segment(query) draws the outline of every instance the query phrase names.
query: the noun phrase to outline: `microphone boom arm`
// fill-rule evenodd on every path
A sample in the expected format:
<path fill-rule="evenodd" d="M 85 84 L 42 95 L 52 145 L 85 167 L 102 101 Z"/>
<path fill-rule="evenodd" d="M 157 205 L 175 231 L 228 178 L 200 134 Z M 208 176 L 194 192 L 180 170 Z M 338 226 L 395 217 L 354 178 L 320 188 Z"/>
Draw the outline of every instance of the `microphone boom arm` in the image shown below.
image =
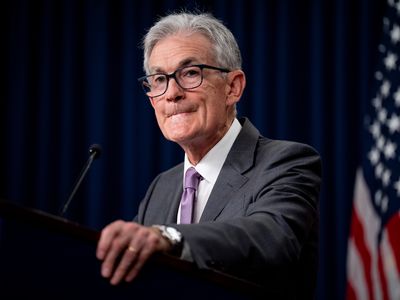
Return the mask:
<path fill-rule="evenodd" d="M 78 178 L 77 182 L 76 182 L 72 191 L 68 199 L 64 205 L 60 214 L 60 216 L 63 216 L 66 212 L 70 203 L 71 202 L 81 183 L 89 169 L 94 159 L 98 158 L 100 156 L 101 150 L 100 146 L 98 145 L 92 145 L 89 150 L 90 155 L 85 165 L 81 171 L 80 175 Z"/>

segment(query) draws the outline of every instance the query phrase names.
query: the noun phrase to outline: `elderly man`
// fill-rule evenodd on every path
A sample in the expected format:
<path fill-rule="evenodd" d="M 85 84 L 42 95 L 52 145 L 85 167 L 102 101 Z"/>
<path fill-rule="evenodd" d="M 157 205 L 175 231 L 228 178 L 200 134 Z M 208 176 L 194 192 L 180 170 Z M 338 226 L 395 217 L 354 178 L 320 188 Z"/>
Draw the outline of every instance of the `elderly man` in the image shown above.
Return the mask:
<path fill-rule="evenodd" d="M 281 296 L 312 297 L 315 286 L 318 236 L 318 199 L 321 169 L 319 155 L 310 147 L 299 143 L 272 140 L 261 136 L 249 119 L 236 119 L 236 104 L 240 99 L 246 84 L 245 74 L 241 69 L 241 58 L 240 51 L 233 35 L 220 21 L 207 14 L 178 13 L 162 18 L 149 30 L 144 40 L 144 68 L 147 75 L 139 79 L 154 109 L 159 127 L 166 138 L 179 144 L 185 152 L 184 162 L 157 176 L 150 186 L 140 206 L 138 215 L 133 222 L 116 221 L 104 228 L 97 249 L 97 256 L 102 262 L 101 274 L 113 284 L 134 279 L 147 259 L 156 252 L 167 252 L 193 262 L 200 268 L 214 268 L 268 286 Z"/>

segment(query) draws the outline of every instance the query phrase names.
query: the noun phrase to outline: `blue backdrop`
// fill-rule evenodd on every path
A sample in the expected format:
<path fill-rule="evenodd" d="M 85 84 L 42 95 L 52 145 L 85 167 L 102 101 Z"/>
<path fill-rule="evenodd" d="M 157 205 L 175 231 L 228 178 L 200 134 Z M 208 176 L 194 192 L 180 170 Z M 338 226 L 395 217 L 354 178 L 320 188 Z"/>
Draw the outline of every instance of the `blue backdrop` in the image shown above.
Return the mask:
<path fill-rule="evenodd" d="M 211 12 L 232 30 L 241 48 L 248 85 L 238 108 L 239 115 L 248 116 L 264 135 L 272 138 L 293 140 L 310 144 L 320 152 L 323 160 L 323 183 L 320 204 L 321 217 L 319 299 L 340 299 L 344 296 L 346 247 L 355 170 L 359 160 L 363 104 L 368 99 L 384 9 L 384 1 L 361 0 L 313 1 L 233 1 L 103 1 L 33 1 L 11 0 L 2 2 L 1 20 L 2 42 L 2 78 L 0 120 L 1 124 L 0 197 L 56 214 L 66 200 L 79 173 L 88 156 L 87 149 L 94 142 L 103 146 L 103 156 L 94 163 L 68 211 L 67 217 L 98 230 L 116 218 L 131 219 L 135 214 L 139 203 L 152 179 L 160 172 L 183 160 L 183 152 L 178 146 L 165 140 L 158 129 L 152 109 L 135 79 L 142 75 L 142 52 L 139 46 L 144 33 L 159 16 L 180 8 L 197 9 Z"/>

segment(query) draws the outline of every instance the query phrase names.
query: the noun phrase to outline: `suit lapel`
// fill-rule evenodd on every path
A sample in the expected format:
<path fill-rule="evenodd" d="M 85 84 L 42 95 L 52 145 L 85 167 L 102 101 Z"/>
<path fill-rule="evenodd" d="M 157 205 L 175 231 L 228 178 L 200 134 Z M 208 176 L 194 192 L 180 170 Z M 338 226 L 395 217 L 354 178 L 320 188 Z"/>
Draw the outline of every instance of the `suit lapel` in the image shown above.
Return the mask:
<path fill-rule="evenodd" d="M 246 119 L 241 119 L 242 129 L 232 147 L 227 157 L 212 191 L 208 200 L 205 208 L 201 217 L 200 222 L 210 221 L 215 220 L 228 203 L 234 194 L 236 192 L 247 182 L 248 178 L 243 174 L 254 165 L 254 157 L 259 135 L 258 130 Z"/>
<path fill-rule="evenodd" d="M 166 203 L 165 208 L 165 213 L 166 223 L 177 223 L 177 214 L 179 207 L 182 195 L 183 189 L 182 183 L 183 177 L 183 164 L 181 164 L 176 173 L 171 176 L 167 187 L 165 187 L 165 194 L 164 198 Z M 165 198 L 166 195 L 170 195 L 171 197 Z"/>
<path fill-rule="evenodd" d="M 182 184 L 183 164 L 181 164 L 161 175 L 157 181 L 150 188 L 148 192 L 147 202 L 143 202 L 139 210 L 138 219 L 139 222 L 145 225 L 160 224 L 167 224 L 176 223 L 177 213 L 182 192 Z"/>
<path fill-rule="evenodd" d="M 173 186 L 177 187 L 173 193 L 168 203 L 168 211 L 166 217 L 166 222 L 167 224 L 172 223 L 176 223 L 177 221 L 177 215 L 182 195 L 183 190 L 182 189 L 182 175 L 177 182 L 170 186 L 173 187 Z"/>
<path fill-rule="evenodd" d="M 239 173 L 235 170 L 229 165 L 224 165 L 216 182 L 208 200 L 205 208 L 201 217 L 200 222 L 209 221 L 215 220 L 227 204 L 234 194 L 243 184 L 247 182 L 247 178 Z"/>

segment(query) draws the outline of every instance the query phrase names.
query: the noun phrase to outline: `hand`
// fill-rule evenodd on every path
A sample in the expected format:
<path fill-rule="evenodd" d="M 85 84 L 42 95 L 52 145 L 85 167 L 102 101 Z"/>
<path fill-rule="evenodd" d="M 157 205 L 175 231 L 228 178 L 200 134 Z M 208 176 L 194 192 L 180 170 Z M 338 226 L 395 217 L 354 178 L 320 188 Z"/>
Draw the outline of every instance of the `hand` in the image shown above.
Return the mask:
<path fill-rule="evenodd" d="M 102 230 L 100 239 L 98 243 L 96 255 L 98 259 L 103 261 L 101 268 L 101 273 L 103 277 L 110 278 L 110 283 L 115 285 L 124 280 L 128 282 L 132 281 L 138 274 L 143 265 L 153 253 L 158 252 L 167 251 L 171 249 L 172 245 L 168 240 L 161 236 L 160 232 L 157 228 L 147 227 L 141 225 L 133 222 L 125 222 L 120 220 L 112 223 L 107 226 Z"/>

